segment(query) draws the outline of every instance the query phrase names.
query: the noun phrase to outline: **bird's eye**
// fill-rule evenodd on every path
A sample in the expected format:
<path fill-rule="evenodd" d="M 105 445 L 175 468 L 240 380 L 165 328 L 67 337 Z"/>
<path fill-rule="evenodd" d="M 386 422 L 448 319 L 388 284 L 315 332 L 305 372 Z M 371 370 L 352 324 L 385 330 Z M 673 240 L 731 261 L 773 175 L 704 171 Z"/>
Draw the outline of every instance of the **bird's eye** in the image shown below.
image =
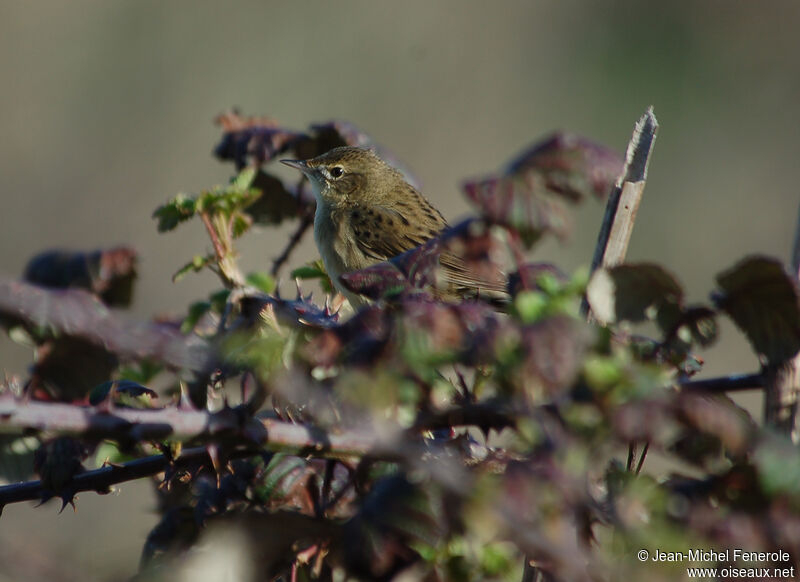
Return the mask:
<path fill-rule="evenodd" d="M 333 178 L 337 178 L 341 177 L 344 173 L 344 171 L 342 167 L 338 166 L 335 166 L 330 169 L 330 174 Z"/>

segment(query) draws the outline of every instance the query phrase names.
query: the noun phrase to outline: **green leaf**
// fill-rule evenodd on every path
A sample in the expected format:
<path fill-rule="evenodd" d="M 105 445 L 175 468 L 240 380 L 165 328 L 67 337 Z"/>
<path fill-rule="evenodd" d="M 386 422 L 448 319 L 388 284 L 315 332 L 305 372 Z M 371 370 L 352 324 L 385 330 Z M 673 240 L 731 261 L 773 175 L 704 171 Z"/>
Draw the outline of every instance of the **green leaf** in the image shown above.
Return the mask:
<path fill-rule="evenodd" d="M 203 316 L 213 307 L 209 301 L 201 301 L 191 304 L 189 307 L 188 313 L 181 324 L 181 332 L 187 334 L 192 331 Z"/>
<path fill-rule="evenodd" d="M 198 272 L 208 265 L 215 261 L 214 255 L 209 255 L 203 256 L 199 255 L 195 255 L 191 260 L 180 268 L 172 277 L 172 282 L 177 282 L 190 272 Z"/>
<path fill-rule="evenodd" d="M 28 480 L 33 474 L 33 467 L 34 453 L 40 444 L 39 438 L 29 436 L 19 436 L 18 435 L 0 435 L 0 482 L 14 482 Z"/>
<path fill-rule="evenodd" d="M 115 395 L 115 402 L 127 404 L 132 404 L 141 397 L 145 397 L 141 402 L 148 402 L 152 398 L 157 398 L 157 394 L 152 390 L 136 382 L 125 379 L 107 381 L 96 386 L 90 391 L 89 398 L 89 404 L 95 406 L 107 399 L 113 388 Z"/>
<path fill-rule="evenodd" d="M 250 166 L 244 169 L 236 176 L 231 181 L 231 189 L 235 191 L 244 192 L 250 189 L 257 174 L 257 168 Z"/>
<path fill-rule="evenodd" d="M 173 230 L 181 223 L 193 217 L 197 209 L 195 199 L 184 194 L 179 194 L 167 203 L 159 207 L 154 211 L 153 216 L 158 222 L 158 232 L 167 232 Z"/>
<path fill-rule="evenodd" d="M 304 280 L 318 278 L 327 276 L 327 273 L 316 264 L 311 264 L 294 269 L 291 273 L 292 277 Z"/>
<path fill-rule="evenodd" d="M 800 494 L 800 453 L 794 445 L 787 439 L 782 439 L 775 436 L 763 439 L 765 440 L 758 445 L 753 456 L 754 462 L 757 468 L 759 479 L 764 490 L 770 495 L 788 494 L 795 496 Z"/>
<path fill-rule="evenodd" d="M 246 277 L 246 282 L 250 285 L 268 294 L 272 293 L 276 287 L 275 279 L 267 273 L 263 272 L 251 272 Z"/>
<path fill-rule="evenodd" d="M 251 226 L 252 226 L 253 220 L 249 215 L 237 212 L 233 217 L 232 234 L 234 238 L 238 238 L 248 231 Z"/>
<path fill-rule="evenodd" d="M 110 441 L 104 441 L 99 444 L 95 452 L 94 459 L 94 465 L 97 469 L 101 467 L 106 463 L 119 464 L 131 461 L 136 458 L 132 455 L 121 452 L 117 444 Z"/>
<path fill-rule="evenodd" d="M 537 291 L 528 291 L 527 290 L 519 293 L 514 300 L 514 310 L 519 318 L 524 323 L 532 323 L 543 317 L 548 308 L 549 300 L 544 293 Z"/>
<path fill-rule="evenodd" d="M 291 274 L 293 278 L 304 280 L 319 279 L 322 289 L 327 293 L 333 293 L 333 286 L 329 277 L 322 263 L 321 258 L 306 265 L 293 270 Z"/>

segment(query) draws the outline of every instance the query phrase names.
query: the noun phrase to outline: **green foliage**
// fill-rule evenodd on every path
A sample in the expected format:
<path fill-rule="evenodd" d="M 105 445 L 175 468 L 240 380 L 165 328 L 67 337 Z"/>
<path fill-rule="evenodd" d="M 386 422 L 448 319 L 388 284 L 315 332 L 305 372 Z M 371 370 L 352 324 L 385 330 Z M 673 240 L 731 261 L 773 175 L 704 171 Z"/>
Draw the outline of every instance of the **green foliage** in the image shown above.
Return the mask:
<path fill-rule="evenodd" d="M 291 276 L 296 279 L 303 280 L 317 280 L 325 293 L 333 293 L 333 285 L 325 269 L 321 259 L 318 259 L 295 269 L 291 272 Z"/>

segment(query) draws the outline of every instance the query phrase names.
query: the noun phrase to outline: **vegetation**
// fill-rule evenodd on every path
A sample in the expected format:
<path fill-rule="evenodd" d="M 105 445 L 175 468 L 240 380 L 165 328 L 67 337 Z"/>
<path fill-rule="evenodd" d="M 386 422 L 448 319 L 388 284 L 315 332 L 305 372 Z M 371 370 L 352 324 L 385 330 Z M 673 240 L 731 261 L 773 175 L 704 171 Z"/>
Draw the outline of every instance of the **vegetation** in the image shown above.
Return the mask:
<path fill-rule="evenodd" d="M 199 221 L 209 234 L 212 252 L 191 258 L 175 278 L 208 268 L 220 278 L 220 291 L 189 307 L 180 321 L 131 322 L 118 312 L 130 302 L 136 271 L 136 251 L 126 248 L 76 255 L 47 253 L 32 260 L 23 281 L 0 280 L 0 317 L 10 336 L 35 348 L 35 363 L 24 381 L 9 375 L 0 395 L 3 473 L 7 480 L 27 480 L 34 468 L 40 479 L 0 487 L 0 504 L 55 497 L 70 505 L 79 491 L 107 492 L 117 483 L 146 476 L 154 481 L 161 519 L 144 542 L 140 580 L 170 580 L 205 552 L 243 580 L 565 580 L 673 579 L 687 577 L 687 566 L 800 570 L 800 452 L 791 437 L 795 432 L 800 316 L 796 276 L 770 257 L 750 256 L 709 280 L 710 300 L 687 306 L 678 279 L 658 264 L 621 264 L 635 211 L 627 216 L 627 236 L 619 230 L 630 193 L 641 195 L 656 124 L 649 111 L 633 138 L 626 163 L 609 149 L 576 135 L 557 134 L 540 141 L 496 174 L 463 185 L 476 215 L 448 230 L 442 237 L 385 263 L 343 277 L 346 285 L 374 302 L 350 315 L 336 298 L 280 297 L 274 282 L 313 221 L 314 201 L 305 183 L 287 184 L 265 170 L 278 157 L 308 158 L 339 145 L 375 145 L 350 123 L 333 122 L 298 133 L 269 120 L 228 113 L 217 118 L 224 134 L 214 153 L 237 167 L 230 185 L 172 199 L 153 213 L 161 233 Z M 552 264 L 531 262 L 526 255 L 543 236 L 569 234 L 569 206 L 589 197 L 603 198 L 612 193 L 595 270 L 567 275 Z M 450 305 L 434 298 L 440 251 L 457 252 L 474 270 L 507 267 L 509 299 L 501 308 L 478 299 Z M 703 364 L 691 351 L 715 342 L 720 317 L 731 318 L 759 356 L 763 368 L 748 376 L 691 381 Z M 240 273 L 235 242 L 256 224 L 271 226 L 292 219 L 299 224 L 268 273 Z M 743 388 L 767 390 L 766 423 L 757 422 L 725 394 Z M 332 289 L 320 264 L 294 265 L 293 277 Z M 713 550 L 721 555 L 675 561 L 690 550 Z M 733 550 L 773 553 L 744 561 Z M 621 247 L 614 258 L 606 252 L 615 236 Z"/>

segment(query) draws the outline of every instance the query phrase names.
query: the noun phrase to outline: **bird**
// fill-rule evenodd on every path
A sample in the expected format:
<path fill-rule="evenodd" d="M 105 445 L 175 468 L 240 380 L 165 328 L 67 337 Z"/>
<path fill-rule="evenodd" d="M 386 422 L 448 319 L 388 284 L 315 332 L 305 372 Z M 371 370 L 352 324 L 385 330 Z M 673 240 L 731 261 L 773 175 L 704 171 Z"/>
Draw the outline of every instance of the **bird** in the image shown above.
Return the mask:
<path fill-rule="evenodd" d="M 316 202 L 314 221 L 314 238 L 326 270 L 336 288 L 357 308 L 369 303 L 366 299 L 344 287 L 340 279 L 342 274 L 365 268 L 413 249 L 442 234 L 449 225 L 442 214 L 415 187 L 408 183 L 401 172 L 387 163 L 370 149 L 344 145 L 307 160 L 283 159 L 282 163 L 303 173 L 309 180 Z M 450 289 L 467 288 L 505 292 L 505 282 L 497 280 L 479 280 L 472 275 L 459 257 L 445 250 L 439 257 Z"/>

